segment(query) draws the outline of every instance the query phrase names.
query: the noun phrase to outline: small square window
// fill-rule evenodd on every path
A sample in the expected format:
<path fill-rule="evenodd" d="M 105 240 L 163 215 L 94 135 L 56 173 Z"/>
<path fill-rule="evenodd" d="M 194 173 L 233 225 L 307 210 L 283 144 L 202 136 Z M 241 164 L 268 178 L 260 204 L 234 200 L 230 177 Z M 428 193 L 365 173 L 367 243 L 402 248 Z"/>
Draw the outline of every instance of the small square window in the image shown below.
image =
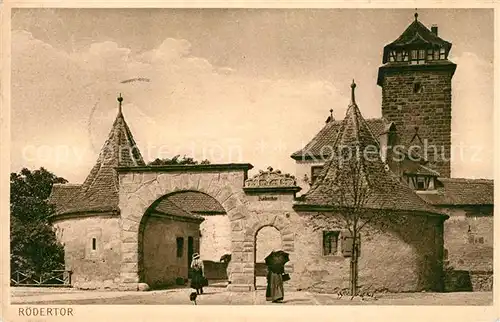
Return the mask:
<path fill-rule="evenodd" d="M 323 255 L 334 255 L 337 253 L 338 245 L 338 241 L 340 232 L 338 231 L 324 231 L 323 234 Z"/>
<path fill-rule="evenodd" d="M 183 257 L 184 249 L 183 251 L 184 245 L 184 239 L 183 237 L 179 237 L 176 239 L 177 249 L 177 257 L 179 258 Z"/>

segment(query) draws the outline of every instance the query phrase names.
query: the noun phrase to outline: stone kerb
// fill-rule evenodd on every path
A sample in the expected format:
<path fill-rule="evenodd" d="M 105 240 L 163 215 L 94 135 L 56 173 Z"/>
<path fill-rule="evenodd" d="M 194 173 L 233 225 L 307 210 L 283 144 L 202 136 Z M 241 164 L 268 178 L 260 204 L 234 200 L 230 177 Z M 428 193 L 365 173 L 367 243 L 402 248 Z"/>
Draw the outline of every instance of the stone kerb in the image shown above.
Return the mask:
<path fill-rule="evenodd" d="M 245 195 L 242 189 L 244 175 L 243 171 L 236 171 L 223 173 L 205 172 L 197 173 L 189 172 L 165 173 L 148 171 L 143 173 L 139 172 L 125 173 L 121 174 L 120 180 L 119 206 L 121 211 L 122 243 L 121 249 L 122 259 L 120 276 L 123 284 L 128 285 L 130 289 L 135 289 L 139 282 L 139 269 L 138 265 L 139 251 L 139 231 L 142 218 L 146 211 L 155 201 L 164 196 L 179 191 L 196 191 L 204 193 L 213 197 L 223 206 L 231 221 L 236 221 L 241 226 L 246 211 L 245 206 Z"/>

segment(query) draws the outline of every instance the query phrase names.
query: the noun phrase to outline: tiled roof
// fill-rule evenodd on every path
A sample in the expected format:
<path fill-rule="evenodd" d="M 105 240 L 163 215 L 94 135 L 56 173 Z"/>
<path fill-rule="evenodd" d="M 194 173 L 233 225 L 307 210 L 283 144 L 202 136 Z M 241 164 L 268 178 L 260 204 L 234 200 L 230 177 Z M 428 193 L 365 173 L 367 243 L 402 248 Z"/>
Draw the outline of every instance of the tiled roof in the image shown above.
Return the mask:
<path fill-rule="evenodd" d="M 405 169 L 404 172 L 405 174 L 416 175 L 424 175 L 428 176 L 439 177 L 440 175 L 440 173 L 423 165 L 422 165 L 415 162 L 416 166 L 417 167 Z"/>
<path fill-rule="evenodd" d="M 52 186 L 52 190 L 50 195 L 47 202 L 55 206 L 56 213 L 62 209 L 70 200 L 77 196 L 81 188 L 81 184 L 71 184 L 68 183 L 64 184 L 55 184 Z"/>
<path fill-rule="evenodd" d="M 417 45 L 421 44 L 423 45 L 444 47 L 448 51 L 450 50 L 452 45 L 450 42 L 446 41 L 439 37 L 430 30 L 417 19 L 415 19 L 400 36 L 396 40 L 389 44 L 384 47 L 384 56 L 383 63 L 386 64 L 388 55 L 387 54 L 390 49 L 400 47 L 404 47 L 410 45 Z"/>
<path fill-rule="evenodd" d="M 204 213 L 221 214 L 225 214 L 226 212 L 219 202 L 213 198 L 209 196 L 202 193 L 189 191 L 187 192 L 182 192 L 173 194 L 167 198 L 184 210 L 194 213 Z"/>
<path fill-rule="evenodd" d="M 325 125 L 307 145 L 302 149 L 293 153 L 291 157 L 296 160 L 305 159 L 312 157 L 322 160 L 328 159 L 331 154 L 333 144 L 337 137 L 343 121 L 338 120 L 334 120 L 325 124 Z M 378 138 L 381 135 L 388 132 L 393 123 L 388 121 L 383 118 L 374 118 L 365 120 L 372 133 Z"/>
<path fill-rule="evenodd" d="M 481 179 L 444 178 L 439 178 L 436 193 L 423 193 L 418 195 L 429 203 L 436 205 L 494 205 L 494 185 L 493 180 Z"/>
<path fill-rule="evenodd" d="M 144 161 L 121 111 L 117 115 L 108 137 L 101 150 L 98 160 L 88 176 L 82 185 L 79 193 L 71 202 L 66 204 L 58 213 L 63 214 L 83 212 L 99 212 L 118 211 L 118 177 L 115 167 L 121 166 L 125 167 L 140 166 L 145 165 Z"/>
<path fill-rule="evenodd" d="M 425 202 L 407 185 L 382 162 L 379 152 L 379 144 L 368 124 L 362 116 L 354 99 L 354 90 L 355 84 L 353 84 L 352 100 L 333 146 L 334 156 L 326 162 L 321 173 L 309 191 L 305 194 L 304 201 L 297 203 L 315 206 L 346 206 L 351 203 L 340 204 L 333 200 L 337 189 L 341 189 L 345 183 L 342 179 L 352 177 L 350 164 L 342 162 L 344 156 L 338 147 L 348 147 L 350 152 L 355 151 L 361 151 L 361 163 L 357 162 L 355 156 L 349 160 L 355 160 L 351 164 L 362 164 L 360 177 L 371 183 L 368 200 L 363 206 L 372 209 L 384 209 L 400 211 L 412 211 L 442 214 L 439 210 Z M 365 157 L 362 151 L 372 152 Z"/>
<path fill-rule="evenodd" d="M 170 215 L 178 217 L 191 218 L 203 220 L 203 217 L 197 214 L 224 214 L 226 213 L 222 206 L 213 198 L 200 192 L 186 191 L 188 192 L 179 192 L 168 196 L 159 202 L 152 211 Z"/>
<path fill-rule="evenodd" d="M 157 212 L 177 217 L 197 219 L 201 221 L 203 218 L 184 209 L 183 209 L 170 200 L 171 197 L 167 197 L 159 202 L 153 210 L 153 212 Z"/>

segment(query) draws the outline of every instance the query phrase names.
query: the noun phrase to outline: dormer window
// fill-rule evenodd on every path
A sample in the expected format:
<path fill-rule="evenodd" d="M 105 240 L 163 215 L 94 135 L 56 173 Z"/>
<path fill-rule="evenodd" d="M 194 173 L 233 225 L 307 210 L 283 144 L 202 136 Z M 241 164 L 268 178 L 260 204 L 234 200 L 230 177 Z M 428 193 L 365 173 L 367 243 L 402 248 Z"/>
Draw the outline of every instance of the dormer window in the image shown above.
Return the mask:
<path fill-rule="evenodd" d="M 315 182 L 320 175 L 323 169 L 323 166 L 312 166 L 311 169 L 311 185 Z"/>
<path fill-rule="evenodd" d="M 416 190 L 427 190 L 426 183 L 426 181 L 424 177 L 417 177 L 416 183 Z"/>
<path fill-rule="evenodd" d="M 419 191 L 423 191 L 434 190 L 435 188 L 434 181 L 434 177 L 430 176 L 420 175 L 412 175 L 407 177 L 407 181 L 410 186 L 411 187 L 415 190 Z"/>

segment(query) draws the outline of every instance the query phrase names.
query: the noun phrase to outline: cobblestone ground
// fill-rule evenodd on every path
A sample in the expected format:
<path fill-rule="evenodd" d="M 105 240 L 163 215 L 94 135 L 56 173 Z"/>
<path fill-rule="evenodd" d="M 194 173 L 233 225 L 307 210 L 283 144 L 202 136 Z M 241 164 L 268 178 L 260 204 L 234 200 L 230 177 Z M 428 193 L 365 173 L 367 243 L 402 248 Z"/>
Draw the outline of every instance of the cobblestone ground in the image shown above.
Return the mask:
<path fill-rule="evenodd" d="M 306 292 L 295 292 L 285 290 L 285 301 L 281 304 L 272 304 L 265 301 L 265 290 L 259 289 L 254 292 L 228 292 L 224 287 L 207 287 L 204 294 L 198 297 L 197 305 L 314 305 L 492 305 L 493 297 L 493 292 L 426 293 L 381 294 L 376 296 L 378 300 L 368 300 L 362 301 L 359 297 L 350 300 L 349 296 L 338 299 L 336 295 L 330 294 L 318 294 Z M 86 291 L 70 289 L 26 288 L 11 288 L 11 304 L 46 304 L 55 305 L 72 304 L 76 305 L 89 304 L 148 304 L 171 305 L 192 305 L 188 298 L 192 290 L 187 288 L 141 292 Z"/>

